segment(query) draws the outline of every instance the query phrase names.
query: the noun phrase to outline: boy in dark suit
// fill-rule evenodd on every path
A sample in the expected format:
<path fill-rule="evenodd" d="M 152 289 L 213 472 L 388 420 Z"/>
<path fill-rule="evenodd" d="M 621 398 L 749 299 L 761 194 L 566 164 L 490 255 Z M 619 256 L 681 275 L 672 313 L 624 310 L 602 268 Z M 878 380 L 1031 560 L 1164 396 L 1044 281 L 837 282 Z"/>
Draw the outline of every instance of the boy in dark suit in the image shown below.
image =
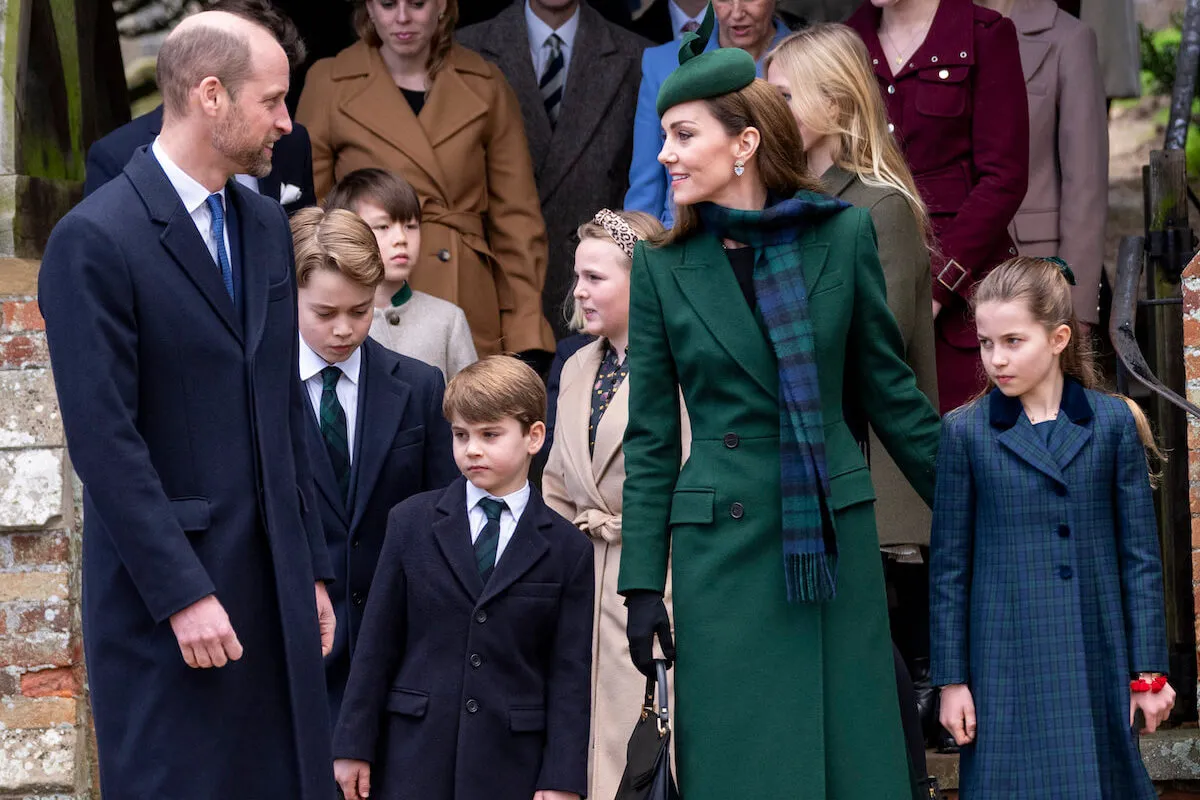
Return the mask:
<path fill-rule="evenodd" d="M 455 462 L 465 476 L 446 489 L 413 497 L 393 509 L 334 739 L 335 774 L 346 798 L 450 800 L 577 800 L 586 790 L 594 581 L 592 547 L 584 535 L 548 508 L 527 479 L 530 461 L 543 442 L 546 396 L 538 374 L 515 358 L 494 355 L 465 368 L 450 381 L 442 408 L 453 429 Z"/>
<path fill-rule="evenodd" d="M 353 213 L 307 208 L 291 217 L 299 300 L 299 372 L 311 410 L 307 451 L 317 487 L 317 503 L 336 579 L 329 590 L 337 622 L 333 649 L 325 660 L 326 683 L 334 720 L 340 707 L 365 603 L 383 544 L 387 514 L 395 504 L 419 492 L 447 486 L 455 477 L 449 428 L 440 412 L 445 386 L 439 369 L 397 354 L 367 338 L 375 290 L 385 272 L 372 230 Z"/>

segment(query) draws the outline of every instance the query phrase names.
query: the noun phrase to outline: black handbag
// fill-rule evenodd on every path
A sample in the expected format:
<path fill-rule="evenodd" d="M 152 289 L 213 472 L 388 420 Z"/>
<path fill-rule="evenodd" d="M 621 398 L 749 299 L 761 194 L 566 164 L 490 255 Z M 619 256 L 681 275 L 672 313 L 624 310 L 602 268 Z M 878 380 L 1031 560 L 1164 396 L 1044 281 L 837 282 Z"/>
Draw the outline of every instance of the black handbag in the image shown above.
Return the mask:
<path fill-rule="evenodd" d="M 666 670 L 666 661 L 656 659 L 656 675 L 647 679 L 645 699 L 640 718 L 628 742 L 626 767 L 614 800 L 681 800 L 671 769 L 670 746 L 671 737 Z"/>

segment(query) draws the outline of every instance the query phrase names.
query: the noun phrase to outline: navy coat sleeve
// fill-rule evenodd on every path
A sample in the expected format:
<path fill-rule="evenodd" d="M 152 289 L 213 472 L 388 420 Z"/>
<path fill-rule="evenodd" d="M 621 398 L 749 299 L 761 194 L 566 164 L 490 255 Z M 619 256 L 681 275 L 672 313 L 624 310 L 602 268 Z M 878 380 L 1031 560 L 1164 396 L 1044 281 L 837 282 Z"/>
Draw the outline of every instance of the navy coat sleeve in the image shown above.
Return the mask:
<path fill-rule="evenodd" d="M 1163 579 L 1156 520 L 1147 468 L 1146 455 L 1130 413 L 1121 431 L 1117 454 L 1115 498 L 1121 586 L 1126 636 L 1129 649 L 1129 665 L 1133 672 L 1168 672 L 1166 645 L 1167 638 L 1163 608 Z"/>
<path fill-rule="evenodd" d="M 214 584 L 193 549 L 171 507 L 144 440 L 136 425 L 139 403 L 138 322 L 134 312 L 134 292 L 129 269 L 110 233 L 81 215 L 67 215 L 50 236 L 39 276 L 39 303 L 45 320 L 52 364 L 70 456 L 104 528 L 108 532 L 149 613 L 159 622 L 214 592 Z"/>
<path fill-rule="evenodd" d="M 975 508 L 975 487 L 967 445 L 969 406 L 947 416 L 943 424 L 937 467 L 938 480 L 936 485 L 930 551 L 931 680 L 935 686 L 969 683 L 968 635 Z"/>
<path fill-rule="evenodd" d="M 445 386 L 445 382 L 440 371 L 435 369 L 431 381 L 432 386 L 426 408 L 423 412 L 426 428 L 426 445 L 424 449 L 425 466 L 424 471 L 425 480 L 422 490 L 443 489 L 460 475 L 454 460 L 450 426 L 442 412 Z"/>
<path fill-rule="evenodd" d="M 429 523 L 410 500 L 396 506 L 389 514 L 385 541 L 372 583 L 333 741 L 334 758 L 356 759 L 374 763 L 381 754 L 378 749 L 380 728 L 390 681 L 395 674 L 403 658 L 407 619 L 407 578 L 403 561 L 405 520 L 414 524 Z"/>
<path fill-rule="evenodd" d="M 546 743 L 543 751 L 542 768 L 536 785 L 538 790 L 569 792 L 585 796 L 587 792 L 586 778 L 590 722 L 589 707 L 591 692 L 592 627 L 595 584 L 593 548 L 589 545 L 583 551 L 563 589 L 546 695 Z"/>

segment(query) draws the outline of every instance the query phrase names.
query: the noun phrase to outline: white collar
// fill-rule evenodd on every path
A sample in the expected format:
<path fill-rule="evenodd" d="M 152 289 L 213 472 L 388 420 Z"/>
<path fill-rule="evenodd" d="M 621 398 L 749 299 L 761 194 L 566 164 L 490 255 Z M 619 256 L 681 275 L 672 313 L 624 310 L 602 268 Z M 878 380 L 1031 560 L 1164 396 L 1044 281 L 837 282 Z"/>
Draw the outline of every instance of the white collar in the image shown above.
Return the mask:
<path fill-rule="evenodd" d="M 518 490 L 508 495 L 501 497 L 495 497 L 467 480 L 466 487 L 466 494 L 468 511 L 475 508 L 481 499 L 488 497 L 498 500 L 503 501 L 516 520 L 520 519 L 529 501 L 531 492 L 530 485 L 528 481 Z"/>
<path fill-rule="evenodd" d="M 548 38 L 553 34 L 557 34 L 566 48 L 571 49 L 579 26 L 580 6 L 576 6 L 575 13 L 557 29 L 553 29 L 533 13 L 529 0 L 525 0 L 525 18 L 530 47 L 532 51 L 537 52 L 543 48 Z"/>
<path fill-rule="evenodd" d="M 695 16 L 690 16 L 678 6 L 674 0 L 668 0 L 668 7 L 671 19 L 673 36 L 676 40 L 681 36 L 681 32 L 683 27 L 687 22 L 692 21 L 698 25 L 702 24 L 705 14 L 707 8 L 702 8 L 700 12 Z"/>
<path fill-rule="evenodd" d="M 307 381 L 320 373 L 324 369 L 332 364 L 322 358 L 309 346 L 301 336 L 299 340 L 299 372 L 301 381 Z M 358 384 L 362 356 L 361 355 L 362 347 L 360 346 L 345 360 L 333 365 L 339 367 L 345 376 L 354 384 Z"/>
<path fill-rule="evenodd" d="M 213 193 L 181 169 L 169 156 L 161 145 L 157 136 L 151 146 L 151 151 L 162 167 L 168 179 L 180 197 L 186 210 L 189 215 L 193 214 L 200 206 L 204 205 L 208 197 Z M 222 196 L 222 204 L 225 205 L 225 186 L 216 193 Z"/>

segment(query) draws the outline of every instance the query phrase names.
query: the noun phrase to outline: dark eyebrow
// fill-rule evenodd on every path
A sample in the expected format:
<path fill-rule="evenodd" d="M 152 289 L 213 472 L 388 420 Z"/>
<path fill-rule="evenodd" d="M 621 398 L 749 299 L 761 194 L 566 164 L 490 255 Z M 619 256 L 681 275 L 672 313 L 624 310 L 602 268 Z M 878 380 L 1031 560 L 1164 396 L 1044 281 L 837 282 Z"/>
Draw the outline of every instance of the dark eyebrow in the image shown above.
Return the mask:
<path fill-rule="evenodd" d="M 693 120 L 686 120 L 686 119 L 671 123 L 668 127 L 673 130 L 681 125 L 688 124 L 694 124 Z"/>

